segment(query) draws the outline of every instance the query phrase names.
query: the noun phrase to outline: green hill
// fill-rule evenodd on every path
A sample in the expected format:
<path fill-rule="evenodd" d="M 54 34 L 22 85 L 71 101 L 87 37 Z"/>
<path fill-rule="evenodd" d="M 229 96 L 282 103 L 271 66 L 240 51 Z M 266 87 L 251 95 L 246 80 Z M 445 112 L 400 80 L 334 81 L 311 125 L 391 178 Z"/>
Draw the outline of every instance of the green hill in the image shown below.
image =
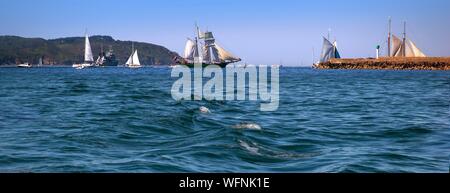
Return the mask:
<path fill-rule="evenodd" d="M 47 40 L 40 38 L 26 38 L 15 36 L 0 36 L 0 65 L 15 64 L 25 62 L 29 62 L 34 64 L 38 63 L 40 57 L 44 57 L 44 64 L 51 65 L 71 65 L 74 63 L 78 63 L 83 61 L 84 53 L 84 37 L 71 37 Z M 141 64 L 146 65 L 168 65 L 172 63 L 172 58 L 179 55 L 162 46 L 148 43 L 134 42 L 134 46 L 138 51 Z M 97 58 L 98 53 L 100 53 L 103 44 L 104 52 L 112 48 L 120 64 L 124 64 L 131 53 L 131 48 L 132 42 L 116 40 L 109 36 L 91 36 L 90 41 L 94 57 Z"/>

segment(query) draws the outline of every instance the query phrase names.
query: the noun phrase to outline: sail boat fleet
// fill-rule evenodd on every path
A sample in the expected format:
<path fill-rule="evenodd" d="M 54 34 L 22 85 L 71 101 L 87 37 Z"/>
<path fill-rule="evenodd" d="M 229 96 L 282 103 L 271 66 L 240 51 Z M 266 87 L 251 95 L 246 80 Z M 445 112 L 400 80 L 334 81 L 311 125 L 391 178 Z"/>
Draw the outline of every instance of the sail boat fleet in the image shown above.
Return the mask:
<path fill-rule="evenodd" d="M 197 31 L 196 37 L 193 39 L 188 38 L 185 48 L 183 58 L 176 58 L 175 63 L 188 66 L 190 67 L 194 67 L 194 64 L 201 64 L 202 66 L 213 65 L 217 65 L 221 67 L 224 67 L 229 64 L 241 61 L 240 58 L 235 56 L 218 44 L 215 39 L 212 32 L 207 31 L 202 33 L 198 26 L 196 31 Z M 85 34 L 84 62 L 79 64 L 73 64 L 73 67 L 77 69 L 82 69 L 92 67 L 99 67 L 104 60 L 101 55 L 94 63 L 92 51 L 87 33 Z M 126 62 L 122 67 L 134 68 L 138 68 L 142 67 L 139 58 L 138 54 L 138 50 L 134 48 L 134 43 L 132 43 L 132 47 L 131 54 Z"/>
<path fill-rule="evenodd" d="M 391 18 L 389 18 L 388 42 L 388 46 L 387 57 L 427 57 L 416 45 L 416 44 L 406 37 L 406 22 L 404 22 L 404 26 L 403 38 L 401 39 L 391 33 Z M 339 59 L 341 57 L 337 48 L 337 43 L 335 40 L 332 44 L 328 39 L 324 37 L 321 55 L 319 61 L 313 64 L 314 68 L 321 63 L 327 62 L 334 58 Z M 377 57 L 378 55 L 378 48 L 377 50 Z"/>
<path fill-rule="evenodd" d="M 93 67 L 101 67 L 105 60 L 105 56 L 103 54 L 99 56 L 95 62 L 94 63 L 94 59 L 88 35 L 89 34 L 85 33 L 85 37 L 84 58 L 84 63 L 74 64 L 71 66 L 77 69 L 81 69 Z M 141 67 L 141 66 L 137 52 L 137 48 L 135 51 L 134 47 L 134 43 L 132 43 L 132 52 L 127 62 L 122 66 L 132 68 L 137 68 Z"/>
<path fill-rule="evenodd" d="M 225 49 L 217 43 L 213 33 L 209 31 L 202 32 L 198 26 L 196 26 L 196 36 L 193 38 L 188 38 L 184 50 L 183 56 L 180 58 L 176 57 L 173 61 L 177 64 L 192 67 L 196 64 L 203 66 L 212 65 L 217 65 L 221 67 L 225 67 L 229 64 L 241 61 L 241 59 Z M 403 38 L 401 39 L 391 33 L 391 20 L 389 17 L 388 51 L 387 57 L 427 57 L 416 45 L 416 44 L 406 37 L 406 21 L 404 24 Z M 312 65 L 316 68 L 320 63 L 324 63 L 336 58 L 342 58 L 337 47 L 337 41 L 331 42 L 329 36 L 327 38 L 323 37 L 323 43 L 319 61 Z M 85 33 L 84 61 L 81 63 L 72 65 L 75 69 L 80 69 L 92 67 L 99 67 L 105 60 L 104 56 L 100 56 L 94 62 L 94 59 L 88 35 Z M 138 54 L 138 50 L 134 48 L 134 42 L 132 45 L 131 54 L 123 67 L 134 68 L 142 67 Z M 23 67 L 28 66 L 24 63 Z"/>

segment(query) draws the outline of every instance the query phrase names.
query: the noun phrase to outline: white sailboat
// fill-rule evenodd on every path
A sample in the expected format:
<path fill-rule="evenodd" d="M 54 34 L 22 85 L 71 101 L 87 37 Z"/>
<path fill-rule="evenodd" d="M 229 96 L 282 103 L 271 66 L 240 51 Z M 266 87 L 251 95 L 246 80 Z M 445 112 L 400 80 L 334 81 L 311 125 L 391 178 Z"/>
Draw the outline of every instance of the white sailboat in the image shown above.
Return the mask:
<path fill-rule="evenodd" d="M 142 67 L 139 60 L 137 49 L 135 51 L 134 48 L 134 43 L 132 46 L 132 53 L 129 58 L 125 64 L 125 67 L 134 68 L 138 68 Z"/>
<path fill-rule="evenodd" d="M 92 51 L 90 44 L 89 38 L 86 32 L 85 37 L 85 43 L 84 62 L 80 64 L 73 64 L 72 68 L 73 67 L 79 69 L 85 68 L 88 67 L 94 67 L 95 65 L 93 56 Z"/>

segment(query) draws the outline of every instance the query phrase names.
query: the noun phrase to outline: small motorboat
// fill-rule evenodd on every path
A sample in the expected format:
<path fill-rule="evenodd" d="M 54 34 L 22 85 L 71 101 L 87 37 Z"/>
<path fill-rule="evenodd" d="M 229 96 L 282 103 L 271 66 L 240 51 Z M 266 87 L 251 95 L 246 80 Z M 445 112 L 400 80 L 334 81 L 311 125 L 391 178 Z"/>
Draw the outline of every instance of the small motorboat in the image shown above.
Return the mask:
<path fill-rule="evenodd" d="M 28 63 L 18 64 L 17 67 L 22 68 L 30 68 L 33 66 L 27 62 Z"/>

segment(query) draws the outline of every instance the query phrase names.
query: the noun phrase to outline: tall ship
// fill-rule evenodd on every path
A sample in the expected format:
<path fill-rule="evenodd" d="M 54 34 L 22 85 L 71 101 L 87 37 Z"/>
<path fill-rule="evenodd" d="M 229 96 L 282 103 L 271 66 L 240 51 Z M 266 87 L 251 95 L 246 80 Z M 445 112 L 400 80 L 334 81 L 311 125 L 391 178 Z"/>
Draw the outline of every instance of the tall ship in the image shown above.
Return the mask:
<path fill-rule="evenodd" d="M 196 37 L 192 39 L 188 37 L 185 47 L 183 57 L 181 58 L 176 57 L 174 60 L 175 64 L 186 65 L 192 67 L 196 64 L 202 64 L 203 67 L 209 65 L 217 65 L 221 67 L 224 67 L 229 64 L 241 61 L 241 59 L 235 56 L 218 44 L 215 39 L 212 32 L 207 31 L 202 33 L 196 25 L 197 33 Z"/>

